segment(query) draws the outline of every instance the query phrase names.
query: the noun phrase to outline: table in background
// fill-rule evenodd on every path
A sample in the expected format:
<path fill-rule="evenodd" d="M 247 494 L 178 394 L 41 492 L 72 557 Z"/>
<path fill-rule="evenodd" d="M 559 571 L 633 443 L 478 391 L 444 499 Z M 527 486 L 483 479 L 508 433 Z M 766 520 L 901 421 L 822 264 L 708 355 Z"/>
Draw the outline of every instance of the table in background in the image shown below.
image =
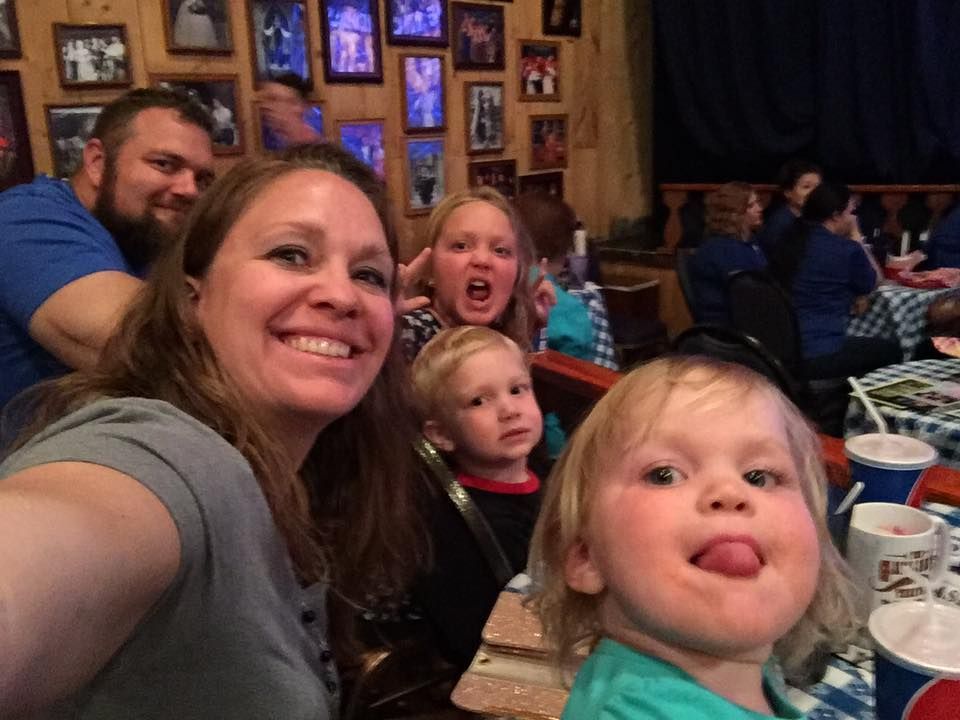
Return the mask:
<path fill-rule="evenodd" d="M 928 290 L 911 288 L 895 284 L 881 284 L 871 295 L 869 308 L 864 314 L 851 320 L 847 329 L 847 335 L 854 336 L 880 337 L 898 342 L 903 352 L 904 360 L 910 360 L 918 345 L 926 336 L 926 308 L 939 295 L 950 291 L 950 289 L 938 289 Z"/>
<path fill-rule="evenodd" d="M 881 405 L 876 406 L 886 420 L 891 431 L 919 439 L 935 447 L 939 454 L 939 464 L 960 469 L 960 416 L 936 412 L 920 412 Z M 951 358 L 914 361 L 886 367 L 870 372 L 859 380 L 865 390 L 911 376 L 936 383 L 960 376 L 960 359 Z M 868 418 L 861 402 L 856 397 L 851 397 L 845 421 L 844 432 L 846 437 L 878 431 L 875 424 Z"/>

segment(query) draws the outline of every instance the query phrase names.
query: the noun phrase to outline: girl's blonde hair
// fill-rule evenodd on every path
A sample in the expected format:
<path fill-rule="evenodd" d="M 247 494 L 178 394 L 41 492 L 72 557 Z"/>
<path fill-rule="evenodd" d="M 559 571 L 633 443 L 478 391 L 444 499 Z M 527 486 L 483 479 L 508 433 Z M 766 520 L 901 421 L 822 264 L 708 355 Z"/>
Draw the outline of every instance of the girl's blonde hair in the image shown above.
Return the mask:
<path fill-rule="evenodd" d="M 429 217 L 427 228 L 427 243 L 432 249 L 436 246 L 445 225 L 451 214 L 457 209 L 472 202 L 486 202 L 505 214 L 516 239 L 517 249 L 518 270 L 511 297 L 503 313 L 493 327 L 510 338 L 526 351 L 530 349 L 536 317 L 532 288 L 529 277 L 530 268 L 534 261 L 532 243 L 527 232 L 510 202 L 497 190 L 487 185 L 467 189 L 447 196 L 438 204 Z"/>
<path fill-rule="evenodd" d="M 660 357 L 626 375 L 600 401 L 575 432 L 548 479 L 545 499 L 533 534 L 530 563 L 537 591 L 531 599 L 544 625 L 545 636 L 555 648 L 562 666 L 568 666 L 578 645 L 595 643 L 600 637 L 599 612 L 603 594 L 591 595 L 573 591 L 566 583 L 563 570 L 566 556 L 583 533 L 596 483 L 627 447 L 643 442 L 657 422 L 658 414 L 678 386 L 693 389 L 702 397 L 715 397 L 718 392 L 728 393 L 730 402 L 738 402 L 746 393 L 758 393 L 774 401 L 783 416 L 789 440 L 789 450 L 799 472 L 803 496 L 815 524 L 820 547 L 820 568 L 816 593 L 802 618 L 776 643 L 775 652 L 789 678 L 802 678 L 806 661 L 819 645 L 841 643 L 853 636 L 856 629 L 853 586 L 847 574 L 846 565 L 831 540 L 826 523 L 826 478 L 819 441 L 813 428 L 796 407 L 762 376 L 744 367 L 699 357 Z"/>
<path fill-rule="evenodd" d="M 412 383 L 416 402 L 421 420 L 445 420 L 449 412 L 450 378 L 468 358 L 480 352 L 493 348 L 502 348 L 515 352 L 525 365 L 526 355 L 513 340 L 486 326 L 461 326 L 440 331 L 426 344 L 414 360 L 411 369 Z"/>

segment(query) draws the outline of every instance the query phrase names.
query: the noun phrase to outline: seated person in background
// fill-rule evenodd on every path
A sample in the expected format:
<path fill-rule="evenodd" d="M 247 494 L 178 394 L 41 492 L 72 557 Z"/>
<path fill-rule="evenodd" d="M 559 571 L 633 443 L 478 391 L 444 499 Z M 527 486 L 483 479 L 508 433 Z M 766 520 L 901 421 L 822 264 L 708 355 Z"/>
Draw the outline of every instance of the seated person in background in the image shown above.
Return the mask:
<path fill-rule="evenodd" d="M 694 314 L 698 322 L 729 325 L 729 310 L 727 304 L 727 285 L 729 274 L 739 270 L 764 269 L 767 264 L 765 256 L 753 237 L 753 232 L 759 228 L 762 221 L 762 209 L 755 193 L 748 183 L 730 182 L 708 194 L 705 200 L 707 237 L 691 259 L 689 271 L 695 299 Z"/>
<path fill-rule="evenodd" d="M 423 422 L 423 433 L 456 470 L 456 476 L 492 530 L 514 574 L 525 570 L 530 537 L 540 504 L 540 481 L 527 467 L 527 456 L 540 439 L 542 421 L 523 352 L 512 340 L 487 327 L 463 326 L 439 332 L 421 351 L 412 366 L 413 386 Z M 448 497 L 440 495 L 433 507 L 431 526 L 433 570 L 416 584 L 412 596 L 435 632 L 443 656 L 458 666 L 466 669 L 481 642 L 481 631 L 502 588 L 463 518 Z"/>
<path fill-rule="evenodd" d="M 142 286 L 141 278 L 160 251 L 173 242 L 194 202 L 214 178 L 212 147 L 213 122 L 205 109 L 187 94 L 152 87 L 128 92 L 104 107 L 83 150 L 81 166 L 68 182 L 40 175 L 31 183 L 19 185 L 0 194 L 0 409 L 23 388 L 69 370 L 91 368 L 130 300 Z"/>
<path fill-rule="evenodd" d="M 918 346 L 912 358 L 916 360 L 929 359 L 942 359 L 950 357 L 960 357 L 960 290 L 953 290 L 936 297 L 927 308 L 926 315 L 926 337 Z"/>
<path fill-rule="evenodd" d="M 548 645 L 556 648 L 563 668 L 574 658 L 574 647 L 590 644 L 592 652 L 575 677 L 563 720 L 695 718 L 728 719 L 803 718 L 779 690 L 774 657 L 794 682 L 810 677 L 810 659 L 822 645 L 844 648 L 856 629 L 852 586 L 825 524 L 826 483 L 818 439 L 799 410 L 765 379 L 746 368 L 698 357 L 667 357 L 640 367 L 615 385 L 584 420 L 550 479 L 531 548 L 530 567 L 539 590 L 533 597 Z"/>
<path fill-rule="evenodd" d="M 945 267 L 960 268 L 960 203 L 957 203 L 940 221 L 932 231 L 925 249 L 927 259 L 923 266 L 927 269 L 934 269 Z"/>
<path fill-rule="evenodd" d="M 546 321 L 553 302 L 553 285 L 543 282 L 543 274 L 534 282 L 529 281 L 529 270 L 533 262 L 533 250 L 528 234 L 509 201 L 494 188 L 481 186 L 447 196 L 431 213 L 427 227 L 427 248 L 406 267 L 401 268 L 401 284 L 411 289 L 420 271 L 429 270 L 430 298 L 422 298 L 428 306 L 406 312 L 402 317 L 402 341 L 407 360 L 412 361 L 427 341 L 443 328 L 471 325 L 487 326 L 505 334 L 525 350 L 529 349 L 535 333 Z"/>
<path fill-rule="evenodd" d="M 576 212 L 560 198 L 543 192 L 534 191 L 522 194 L 514 202 L 517 213 L 531 237 L 537 258 L 545 260 L 546 281 L 553 286 L 557 303 L 550 309 L 546 327 L 546 347 L 614 370 L 618 369 L 610 339 L 609 324 L 605 329 L 606 340 L 600 338 L 586 305 L 576 297 L 567 292 L 559 278 L 565 267 L 567 254 L 571 249 L 577 222 Z"/>
<path fill-rule="evenodd" d="M 255 98 L 261 115 L 263 142 L 265 150 L 277 150 L 293 145 L 322 141 L 322 118 L 319 110 L 310 106 L 307 99 L 308 87 L 298 75 L 288 72 L 279 75 L 263 83 Z"/>
<path fill-rule="evenodd" d="M 786 232 L 769 259 L 771 273 L 789 294 L 796 314 L 806 375 L 810 378 L 860 376 L 879 367 L 899 363 L 902 359 L 901 349 L 896 342 L 880 338 L 847 336 L 846 331 L 854 301 L 876 289 L 882 275 L 860 232 L 854 212 L 855 203 L 847 186 L 830 183 L 823 183 L 811 192 L 804 205 L 802 215 Z"/>
<path fill-rule="evenodd" d="M 801 214 L 806 198 L 822 181 L 822 173 L 818 165 L 802 160 L 790 160 L 780 169 L 777 179 L 779 197 L 774 198 L 762 228 L 758 235 L 758 242 L 768 257 L 781 238 L 783 234 Z"/>

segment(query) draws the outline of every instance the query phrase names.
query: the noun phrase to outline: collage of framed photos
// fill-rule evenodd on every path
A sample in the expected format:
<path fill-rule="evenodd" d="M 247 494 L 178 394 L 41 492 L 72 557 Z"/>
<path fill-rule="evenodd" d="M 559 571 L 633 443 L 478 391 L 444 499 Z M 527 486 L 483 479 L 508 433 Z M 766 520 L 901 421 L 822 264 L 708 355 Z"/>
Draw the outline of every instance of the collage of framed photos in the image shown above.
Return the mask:
<path fill-rule="evenodd" d="M 448 63 L 454 70 L 503 72 L 506 68 L 505 5 L 515 0 L 383 0 L 385 43 L 405 48 L 399 55 L 406 211 L 410 215 L 428 213 L 446 193 L 445 136 L 448 129 L 446 75 Z M 328 84 L 384 83 L 379 0 L 245 0 L 251 63 L 255 85 L 287 73 L 299 76 L 305 88 L 313 88 L 308 11 L 311 4 L 320 15 L 324 81 Z M 59 82 L 63 90 L 124 89 L 140 83 L 178 88 L 196 97 L 210 112 L 215 124 L 214 153 L 220 155 L 241 155 L 248 146 L 240 119 L 241 100 L 238 75 L 147 73 L 133 65 L 126 24 L 54 23 L 51 32 Z M 492 184 L 509 197 L 535 186 L 562 195 L 569 123 L 565 114 L 530 115 L 528 168 L 544 172 L 518 177 L 515 159 L 472 159 L 467 168 L 470 184 Z M 166 51 L 174 55 L 233 55 L 238 18 L 231 18 L 231 0 L 161 0 Z M 498 155 L 505 151 L 505 81 L 485 79 L 464 82 L 463 138 L 468 156 Z M 0 189 L 30 179 L 34 171 L 18 71 L 0 71 Z M 550 40 L 522 39 L 517 41 L 516 97 L 522 102 L 559 102 L 562 96 L 561 43 Z M 102 104 L 77 102 L 44 106 L 55 175 L 66 178 L 75 171 Z M 385 118 L 340 119 L 334 138 L 385 177 Z M 580 36 L 581 0 L 542 0 L 543 35 Z M 0 0 L 0 59 L 22 57 L 17 8 L 23 13 L 25 0 Z M 254 107 L 259 149 L 276 149 L 280 143 Z M 325 132 L 322 103 L 310 101 L 305 119 L 320 135 Z"/>

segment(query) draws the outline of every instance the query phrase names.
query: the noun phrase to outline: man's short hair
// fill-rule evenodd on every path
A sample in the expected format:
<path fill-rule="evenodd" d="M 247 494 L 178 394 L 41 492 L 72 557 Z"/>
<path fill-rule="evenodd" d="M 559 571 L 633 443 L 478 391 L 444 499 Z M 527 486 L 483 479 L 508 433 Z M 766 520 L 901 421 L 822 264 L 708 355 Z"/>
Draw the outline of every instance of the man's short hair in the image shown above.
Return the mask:
<path fill-rule="evenodd" d="M 108 155 L 115 154 L 132 133 L 132 126 L 136 117 L 145 110 L 153 108 L 170 109 L 176 111 L 182 121 L 199 127 L 212 139 L 214 131 L 214 123 L 208 111 L 197 99 L 182 90 L 167 88 L 139 88 L 126 93 L 104 107 L 98 117 L 90 137 L 99 139 L 103 144 Z"/>

